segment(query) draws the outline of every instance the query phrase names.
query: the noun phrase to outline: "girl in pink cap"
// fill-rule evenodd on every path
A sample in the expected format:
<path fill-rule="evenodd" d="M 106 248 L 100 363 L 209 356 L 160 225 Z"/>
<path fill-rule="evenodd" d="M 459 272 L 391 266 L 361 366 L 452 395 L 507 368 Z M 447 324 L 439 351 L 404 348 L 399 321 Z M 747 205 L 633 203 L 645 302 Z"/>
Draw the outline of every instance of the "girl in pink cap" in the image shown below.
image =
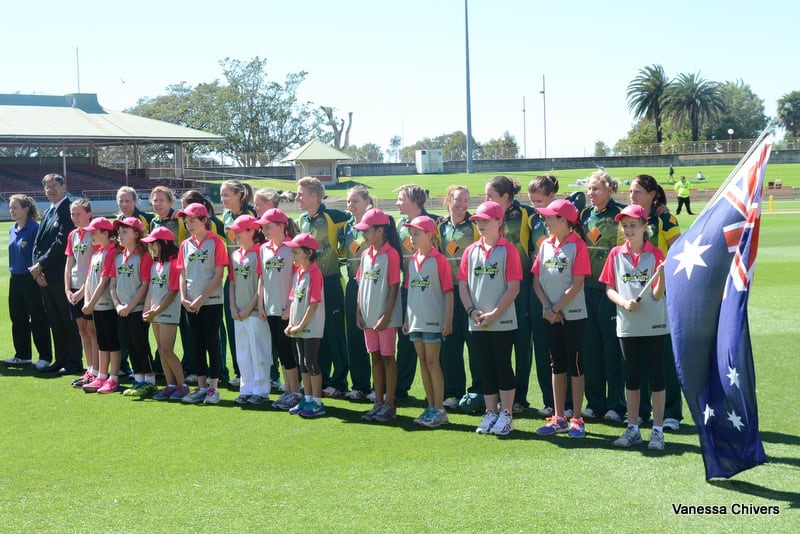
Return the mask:
<path fill-rule="evenodd" d="M 519 292 L 522 270 L 519 254 L 515 246 L 503 237 L 505 211 L 498 203 L 488 200 L 479 206 L 476 212 L 470 219 L 476 221 L 481 238 L 466 249 L 462 257 L 458 274 L 460 294 L 468 315 L 475 348 L 479 354 L 481 364 L 482 386 L 486 408 L 486 412 L 476 430 L 480 434 L 508 435 L 514 429 L 512 411 L 515 394 L 515 378 L 511 360 L 512 349 L 517 333 L 518 324 L 514 301 Z"/>
<path fill-rule="evenodd" d="M 443 405 L 444 397 L 444 379 L 440 362 L 440 351 L 443 338 L 451 333 L 453 321 L 453 285 L 451 272 L 446 258 L 436 247 L 436 224 L 429 216 L 418 216 L 409 222 L 404 223 L 415 251 L 409 259 L 405 279 L 408 296 L 403 332 L 409 335 L 420 361 L 420 368 L 428 405 L 420 417 L 414 420 L 415 424 L 429 428 L 436 428 L 449 421 Z"/>
<path fill-rule="evenodd" d="M 582 417 L 571 418 L 568 426 L 565 414 L 565 409 L 568 373 L 570 377 L 573 406 L 582 406 L 584 391 L 584 380 L 581 359 L 581 350 L 587 313 L 583 286 L 585 276 L 591 276 L 591 267 L 583 227 L 579 220 L 578 210 L 568 199 L 553 200 L 547 207 L 537 208 L 538 213 L 543 216 L 550 236 L 542 241 L 532 268 L 534 276 L 533 289 L 542 305 L 550 357 L 554 408 L 554 413 L 536 433 L 543 435 L 567 432 L 570 438 L 585 438 L 584 422 Z"/>
<path fill-rule="evenodd" d="M 665 289 L 663 272 L 664 254 L 647 239 L 649 228 L 647 224 L 648 214 L 641 206 L 633 204 L 623 209 L 614 219 L 620 224 L 626 240 L 624 244 L 613 248 L 605 264 L 599 280 L 606 285 L 607 296 L 616 306 L 616 332 L 627 366 L 625 383 L 628 412 L 628 425 L 621 437 L 614 441 L 615 446 L 628 447 L 642 443 L 639 425 L 635 424 L 640 402 L 640 380 L 644 364 L 650 379 L 653 414 L 653 425 L 648 448 L 652 450 L 664 449 L 663 420 L 665 401 L 665 387 L 661 360 L 668 328 L 666 302 L 663 298 Z"/>
<path fill-rule="evenodd" d="M 89 274 L 85 285 L 84 305 L 82 309 L 84 314 L 92 314 L 97 334 L 99 354 L 99 373 L 93 381 L 83 386 L 84 392 L 111 393 L 119 390 L 119 372 L 121 361 L 120 345 L 117 332 L 117 316 L 109 289 L 110 282 L 114 272 L 114 259 L 117 253 L 116 234 L 112 223 L 106 217 L 99 217 L 92 220 L 85 230 L 90 233 L 95 248 L 91 261 Z"/>
<path fill-rule="evenodd" d="M 356 316 L 357 325 L 364 330 L 366 348 L 371 356 L 374 387 L 376 398 L 373 408 L 363 415 L 362 420 L 384 422 L 396 419 L 396 409 L 394 403 L 398 377 L 395 356 L 398 327 L 402 327 L 402 310 L 399 295 L 402 250 L 393 219 L 381 210 L 373 208 L 365 212 L 360 222 L 352 227 L 363 232 L 364 241 L 368 248 L 362 253 L 360 265 L 356 277 L 359 282 Z"/>

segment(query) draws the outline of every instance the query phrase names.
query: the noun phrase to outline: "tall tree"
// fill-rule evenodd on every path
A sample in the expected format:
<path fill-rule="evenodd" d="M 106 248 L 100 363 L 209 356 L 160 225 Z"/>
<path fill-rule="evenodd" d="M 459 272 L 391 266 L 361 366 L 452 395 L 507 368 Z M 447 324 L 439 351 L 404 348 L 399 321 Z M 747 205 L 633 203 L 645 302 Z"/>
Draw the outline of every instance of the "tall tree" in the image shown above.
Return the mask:
<path fill-rule="evenodd" d="M 718 115 L 723 109 L 722 97 L 719 83 L 706 80 L 697 73 L 687 74 L 683 73 L 673 80 L 665 92 L 664 101 L 664 111 L 680 126 L 688 124 L 691 129 L 692 142 L 698 140 L 701 123 Z"/>
<path fill-rule="evenodd" d="M 514 159 L 518 157 L 519 153 L 519 147 L 514 136 L 512 136 L 507 130 L 500 139 L 491 139 L 481 145 L 483 159 Z"/>
<path fill-rule="evenodd" d="M 769 119 L 764 112 L 764 101 L 753 93 L 749 85 L 740 80 L 735 82 L 726 82 L 720 86 L 720 90 L 723 107 L 718 116 L 709 122 L 709 130 L 704 137 L 720 140 L 729 138 L 728 129 L 734 129 L 734 138 L 756 138 L 767 124 Z"/>
<path fill-rule="evenodd" d="M 352 123 L 353 112 L 348 112 L 347 126 L 345 130 L 345 120 L 339 118 L 334 115 L 335 109 L 327 106 L 321 106 L 320 108 L 324 113 L 327 119 L 327 125 L 332 129 L 334 138 L 333 140 L 335 148 L 342 150 L 346 150 L 350 144 L 349 140 Z M 344 139 L 341 138 L 344 133 Z"/>
<path fill-rule="evenodd" d="M 384 156 L 382 148 L 378 144 L 368 142 L 360 146 L 352 144 L 347 147 L 344 151 L 353 158 L 352 163 L 382 163 L 384 160 Z"/>
<path fill-rule="evenodd" d="M 399 135 L 395 135 L 390 139 L 389 144 L 389 153 L 391 157 L 393 157 L 395 163 L 399 162 L 400 152 L 401 145 L 402 141 Z"/>
<path fill-rule="evenodd" d="M 794 91 L 782 96 L 777 102 L 777 111 L 778 117 L 783 127 L 794 137 L 800 136 L 800 91 Z"/>
<path fill-rule="evenodd" d="M 627 91 L 628 109 L 633 112 L 635 119 L 644 118 L 653 120 L 656 130 L 656 143 L 662 143 L 662 125 L 663 103 L 666 91 L 670 84 L 661 65 L 655 64 L 642 68 L 639 72 L 638 76 L 633 79 L 628 86 Z"/>

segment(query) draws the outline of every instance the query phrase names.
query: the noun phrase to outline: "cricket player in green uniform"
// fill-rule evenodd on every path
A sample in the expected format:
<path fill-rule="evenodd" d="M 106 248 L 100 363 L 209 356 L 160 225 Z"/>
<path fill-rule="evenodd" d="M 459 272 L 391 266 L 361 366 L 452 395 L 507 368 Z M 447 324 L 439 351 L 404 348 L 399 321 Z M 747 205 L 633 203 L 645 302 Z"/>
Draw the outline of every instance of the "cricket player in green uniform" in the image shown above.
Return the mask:
<path fill-rule="evenodd" d="M 340 238 L 350 216 L 342 210 L 328 209 L 322 202 L 325 195 L 324 185 L 315 177 L 304 177 L 298 181 L 296 201 L 303 212 L 299 222 L 299 231 L 311 233 L 319 243 L 317 264 L 322 272 L 325 310 L 325 324 L 319 352 L 319 363 L 323 377 L 323 395 L 327 397 L 338 397 L 347 392 L 348 358 L 345 330 L 345 302 L 340 269 L 340 251 L 344 250 Z"/>

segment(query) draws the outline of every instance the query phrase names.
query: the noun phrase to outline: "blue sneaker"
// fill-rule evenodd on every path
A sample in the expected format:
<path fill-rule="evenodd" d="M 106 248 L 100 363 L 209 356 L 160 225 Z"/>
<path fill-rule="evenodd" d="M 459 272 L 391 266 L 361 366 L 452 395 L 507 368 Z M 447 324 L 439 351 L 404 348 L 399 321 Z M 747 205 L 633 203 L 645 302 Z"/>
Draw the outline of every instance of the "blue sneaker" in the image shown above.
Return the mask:
<path fill-rule="evenodd" d="M 195 390 L 189 393 L 182 398 L 182 402 L 190 404 L 198 404 L 204 402 L 208 393 L 208 388 L 201 387 L 197 387 Z"/>
<path fill-rule="evenodd" d="M 171 396 L 178 388 L 175 386 L 169 385 L 152 396 L 153 400 L 160 401 L 165 401 L 169 400 Z"/>
<path fill-rule="evenodd" d="M 570 426 L 568 432 L 568 438 L 584 438 L 586 434 L 585 433 L 585 427 L 584 423 L 583 418 L 571 418 L 570 421 Z"/>
<path fill-rule="evenodd" d="M 179 385 L 169 397 L 169 401 L 181 401 L 185 396 L 189 394 L 189 390 L 188 386 L 184 385 Z"/>
<path fill-rule="evenodd" d="M 425 409 L 421 415 L 413 420 L 414 424 L 422 426 L 429 426 L 425 423 L 429 422 L 438 411 L 434 408 L 429 406 Z"/>
<path fill-rule="evenodd" d="M 295 415 L 300 414 L 301 411 L 307 409 L 309 404 L 314 404 L 304 399 L 288 410 L 288 414 Z"/>
<path fill-rule="evenodd" d="M 325 411 L 324 406 L 321 402 L 319 403 L 314 401 L 310 402 L 307 402 L 305 407 L 299 411 L 299 416 L 306 418 L 313 418 L 325 415 Z"/>
<path fill-rule="evenodd" d="M 562 433 L 568 431 L 568 426 L 567 422 L 565 418 L 556 416 L 553 416 L 547 419 L 547 424 L 543 426 L 536 430 L 536 433 L 540 435 L 551 435 L 557 433 Z"/>

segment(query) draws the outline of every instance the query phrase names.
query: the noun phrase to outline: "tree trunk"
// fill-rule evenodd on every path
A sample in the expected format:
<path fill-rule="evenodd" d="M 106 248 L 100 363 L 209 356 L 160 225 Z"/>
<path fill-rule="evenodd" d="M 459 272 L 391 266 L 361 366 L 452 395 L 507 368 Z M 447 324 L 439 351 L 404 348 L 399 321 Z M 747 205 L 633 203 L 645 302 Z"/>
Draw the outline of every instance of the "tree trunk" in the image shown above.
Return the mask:
<path fill-rule="evenodd" d="M 341 148 L 346 150 L 349 146 L 349 137 L 352 124 L 352 118 L 353 112 L 349 112 L 348 115 L 348 123 L 347 128 L 345 134 L 344 143 L 342 147 Z"/>

